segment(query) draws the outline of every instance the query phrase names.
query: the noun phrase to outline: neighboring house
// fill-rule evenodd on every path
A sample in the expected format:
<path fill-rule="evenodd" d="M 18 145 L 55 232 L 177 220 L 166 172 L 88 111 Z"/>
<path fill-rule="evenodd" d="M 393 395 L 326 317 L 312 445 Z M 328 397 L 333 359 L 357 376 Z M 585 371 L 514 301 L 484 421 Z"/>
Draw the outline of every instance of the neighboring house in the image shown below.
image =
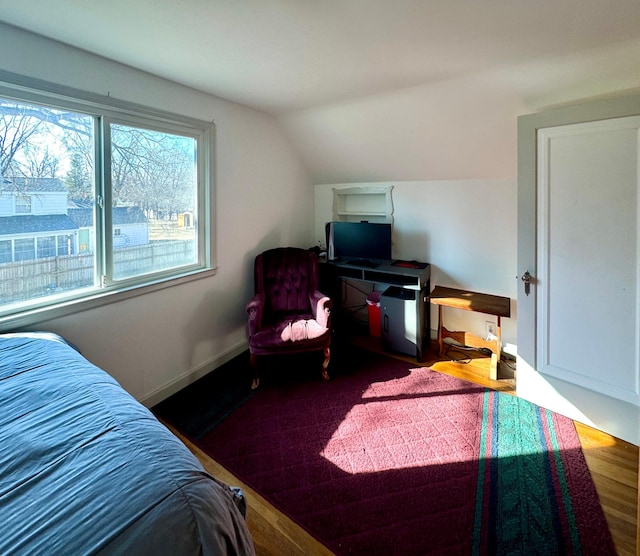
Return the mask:
<path fill-rule="evenodd" d="M 113 245 L 114 249 L 149 244 L 149 223 L 142 210 L 138 207 L 117 207 L 112 210 L 113 226 Z"/>
<path fill-rule="evenodd" d="M 0 263 L 12 262 L 57 256 L 93 252 L 95 244 L 95 227 L 93 221 L 93 209 L 89 206 L 78 208 L 79 203 L 71 203 L 73 208 L 69 208 L 68 192 L 59 178 L 23 178 L 13 177 L 3 179 L 0 183 Z M 149 223 L 139 207 L 116 207 L 113 212 L 113 247 L 118 248 L 149 244 Z"/>
<path fill-rule="evenodd" d="M 112 210 L 113 226 L 113 249 L 149 244 L 149 223 L 142 210 L 137 207 L 117 207 Z M 68 217 L 76 224 L 79 230 L 79 252 L 93 251 L 95 247 L 95 228 L 93 222 L 93 208 L 68 208 Z"/>
<path fill-rule="evenodd" d="M 78 226 L 67 216 L 67 190 L 59 178 L 3 178 L 0 184 L 0 263 L 29 260 L 60 255 L 70 255 L 78 252 Z"/>

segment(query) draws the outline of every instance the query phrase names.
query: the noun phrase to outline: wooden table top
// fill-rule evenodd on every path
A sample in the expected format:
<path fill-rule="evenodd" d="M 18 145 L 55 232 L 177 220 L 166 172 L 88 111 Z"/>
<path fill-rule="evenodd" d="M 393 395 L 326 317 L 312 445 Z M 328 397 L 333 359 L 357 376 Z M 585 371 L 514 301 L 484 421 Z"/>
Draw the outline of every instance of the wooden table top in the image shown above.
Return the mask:
<path fill-rule="evenodd" d="M 452 307 L 460 309 L 489 314 L 502 317 L 510 317 L 510 299 L 505 297 L 440 286 L 436 286 L 429 296 L 430 302 L 437 305 Z"/>

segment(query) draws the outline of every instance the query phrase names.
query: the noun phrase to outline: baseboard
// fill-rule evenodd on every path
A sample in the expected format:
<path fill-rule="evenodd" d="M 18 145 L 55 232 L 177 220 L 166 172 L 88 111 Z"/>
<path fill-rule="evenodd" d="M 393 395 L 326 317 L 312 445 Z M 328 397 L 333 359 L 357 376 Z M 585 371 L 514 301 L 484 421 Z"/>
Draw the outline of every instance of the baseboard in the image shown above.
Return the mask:
<path fill-rule="evenodd" d="M 150 408 L 206 375 L 241 354 L 248 349 L 248 342 L 245 340 L 240 343 L 230 348 L 221 354 L 192 370 L 177 377 L 169 383 L 151 392 L 138 400 L 142 404 Z"/>

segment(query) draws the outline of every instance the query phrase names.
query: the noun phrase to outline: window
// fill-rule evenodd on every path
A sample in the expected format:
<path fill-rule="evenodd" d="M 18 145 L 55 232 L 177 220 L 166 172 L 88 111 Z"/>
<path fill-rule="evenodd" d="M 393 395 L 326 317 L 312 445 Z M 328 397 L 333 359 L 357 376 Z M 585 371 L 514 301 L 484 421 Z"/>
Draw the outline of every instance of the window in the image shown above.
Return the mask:
<path fill-rule="evenodd" d="M 0 197 L 13 197 L 13 204 L 0 203 L 0 263 L 9 263 L 0 267 L 0 324 L 35 309 L 68 310 L 76 303 L 100 304 L 101 293 L 127 295 L 188 280 L 213 271 L 211 229 L 213 124 L 147 109 L 48 85 L 50 92 L 0 83 L 0 144 L 10 148 L 0 148 Z M 37 214 L 33 214 L 33 199 L 37 199 Z M 189 214 L 189 226 L 184 225 L 184 214 Z M 14 212 L 2 212 L 6 206 Z"/>
<path fill-rule="evenodd" d="M 197 263 L 197 236 L 194 230 L 178 230 L 177 214 L 196 209 L 197 203 L 197 176 L 195 164 L 197 157 L 197 144 L 193 138 L 177 134 L 114 123 L 110 127 L 112 143 L 118 147 L 112 150 L 111 162 L 112 188 L 112 205 L 117 208 L 112 211 L 113 238 L 112 253 L 112 280 L 119 280 Z"/>
<path fill-rule="evenodd" d="M 61 256 L 74 254 L 73 243 L 73 236 L 69 235 L 58 235 L 57 238 L 57 255 Z"/>
<path fill-rule="evenodd" d="M 36 259 L 35 254 L 34 239 L 16 239 L 14 243 L 15 247 L 14 254 L 15 261 L 28 261 Z M 20 284 L 16 284 L 16 287 L 20 287 L 21 281 Z"/>
<path fill-rule="evenodd" d="M 0 240 L 0 264 L 5 263 L 12 262 L 12 244 L 11 240 Z"/>
<path fill-rule="evenodd" d="M 55 236 L 51 236 L 47 237 L 37 237 L 37 259 L 42 259 L 56 256 Z"/>
<path fill-rule="evenodd" d="M 15 195 L 15 214 L 30 214 L 32 211 L 31 196 L 27 195 Z"/>

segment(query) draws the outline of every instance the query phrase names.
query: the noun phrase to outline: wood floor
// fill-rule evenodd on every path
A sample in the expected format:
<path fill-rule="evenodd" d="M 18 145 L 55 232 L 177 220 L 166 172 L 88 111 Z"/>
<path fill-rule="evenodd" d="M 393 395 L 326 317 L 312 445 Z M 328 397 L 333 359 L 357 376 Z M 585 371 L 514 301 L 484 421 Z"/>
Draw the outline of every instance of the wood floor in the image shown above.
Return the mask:
<path fill-rule="evenodd" d="M 584 425 L 576 423 L 586 460 L 595 484 L 619 556 L 638 556 L 636 538 L 640 534 L 637 519 L 638 503 L 638 447 Z M 247 522 L 253 536 L 257 554 L 261 556 L 279 556 L 283 554 L 294 556 L 333 554 L 285 516 L 267 503 L 264 499 L 197 448 L 185 438 L 181 437 L 210 473 L 229 484 L 241 486 L 246 492 L 248 500 Z M 470 352 L 451 350 L 444 359 L 436 356 L 436 346 L 432 346 L 421 365 L 429 366 L 438 371 L 509 393 L 515 394 L 514 370 L 505 364 L 501 365 L 497 382 L 489 379 L 489 359 Z M 370 350 L 381 351 L 378 339 L 363 336 L 352 338 L 353 343 Z M 403 357 L 402 358 L 417 365 L 415 358 Z"/>

